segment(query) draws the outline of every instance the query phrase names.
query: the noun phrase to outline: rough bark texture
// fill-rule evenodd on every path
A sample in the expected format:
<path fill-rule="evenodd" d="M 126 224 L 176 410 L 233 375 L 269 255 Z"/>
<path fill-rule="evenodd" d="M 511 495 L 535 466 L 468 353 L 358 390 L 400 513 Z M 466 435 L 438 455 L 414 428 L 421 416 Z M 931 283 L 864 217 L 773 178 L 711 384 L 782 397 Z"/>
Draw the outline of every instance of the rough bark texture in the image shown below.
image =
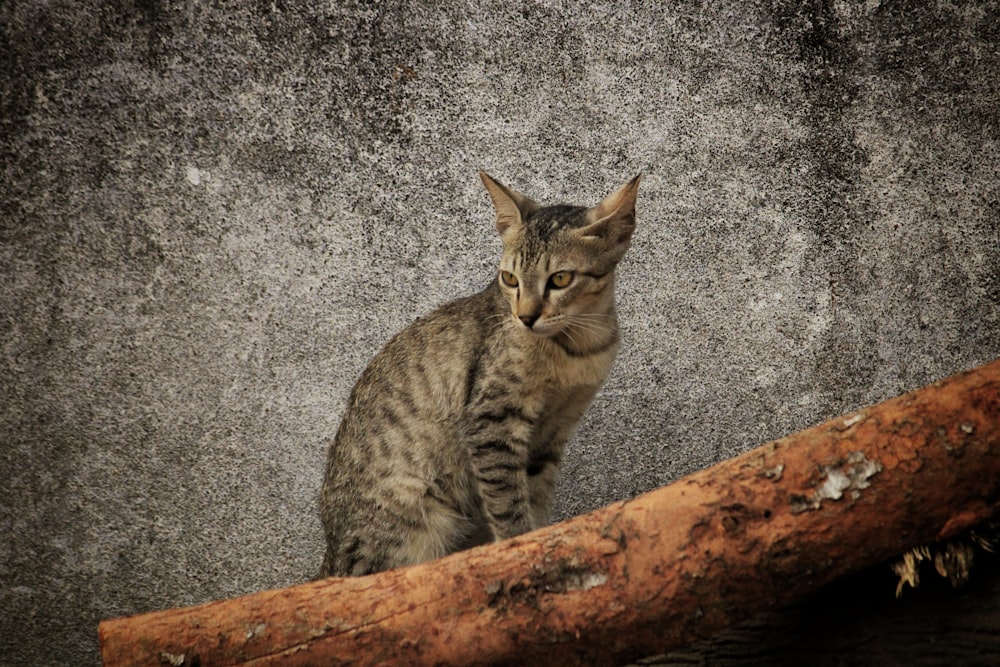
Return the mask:
<path fill-rule="evenodd" d="M 107 621 L 99 627 L 104 664 L 299 664 L 462 663 L 612 664 L 689 644 L 758 613 L 794 601 L 844 575 L 882 561 L 922 543 L 951 537 L 993 515 L 1000 498 L 1000 360 L 763 446 L 656 491 L 518 538 L 422 565 L 363 578 L 327 580 L 195 607 Z"/>

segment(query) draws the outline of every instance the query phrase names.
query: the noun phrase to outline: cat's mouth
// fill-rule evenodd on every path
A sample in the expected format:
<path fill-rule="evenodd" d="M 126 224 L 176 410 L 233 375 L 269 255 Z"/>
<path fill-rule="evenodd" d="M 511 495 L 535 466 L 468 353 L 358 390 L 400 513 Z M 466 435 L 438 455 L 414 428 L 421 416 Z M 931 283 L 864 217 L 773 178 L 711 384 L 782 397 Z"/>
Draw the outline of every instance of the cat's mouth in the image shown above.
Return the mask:
<path fill-rule="evenodd" d="M 583 315 L 569 316 L 560 314 L 556 316 L 531 318 L 512 317 L 516 324 L 538 338 L 550 340 L 575 354 L 587 353 L 606 349 L 617 340 L 616 330 L 608 327 L 608 315 Z"/>
<path fill-rule="evenodd" d="M 533 317 L 527 317 L 514 315 L 515 322 L 522 328 L 539 337 L 549 338 L 561 333 L 564 327 L 560 322 L 542 318 L 537 316 Z"/>

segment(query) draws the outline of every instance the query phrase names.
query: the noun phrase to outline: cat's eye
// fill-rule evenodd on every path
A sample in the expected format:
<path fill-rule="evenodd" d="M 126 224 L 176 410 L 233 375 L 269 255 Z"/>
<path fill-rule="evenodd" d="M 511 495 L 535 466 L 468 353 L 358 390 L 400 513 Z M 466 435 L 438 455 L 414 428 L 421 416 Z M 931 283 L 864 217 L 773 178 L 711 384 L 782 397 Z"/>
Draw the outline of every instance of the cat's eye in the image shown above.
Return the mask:
<path fill-rule="evenodd" d="M 558 289 L 567 287 L 572 281 L 573 277 L 573 273 L 569 271 L 560 271 L 551 275 L 549 279 L 550 286 Z"/>
<path fill-rule="evenodd" d="M 503 283 L 509 287 L 518 287 L 518 281 L 516 277 L 511 273 L 507 271 L 500 271 L 500 276 Z"/>

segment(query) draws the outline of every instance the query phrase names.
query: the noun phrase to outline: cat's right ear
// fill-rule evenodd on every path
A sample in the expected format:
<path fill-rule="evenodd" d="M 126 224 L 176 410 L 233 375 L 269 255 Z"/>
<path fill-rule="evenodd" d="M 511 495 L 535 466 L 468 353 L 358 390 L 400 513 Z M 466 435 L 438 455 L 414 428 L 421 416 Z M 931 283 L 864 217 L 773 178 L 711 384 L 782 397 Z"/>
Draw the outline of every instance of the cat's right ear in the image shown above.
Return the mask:
<path fill-rule="evenodd" d="M 587 217 L 588 225 L 579 232 L 586 238 L 600 238 L 617 245 L 627 245 L 635 228 L 635 206 L 638 189 L 642 174 L 640 173 L 628 183 L 587 211 Z"/>
<path fill-rule="evenodd" d="M 491 198 L 497 213 L 496 227 L 501 237 L 505 239 L 516 232 L 522 227 L 524 218 L 532 211 L 538 208 L 538 204 L 528 197 L 501 184 L 485 172 L 480 170 L 479 175 Z"/>

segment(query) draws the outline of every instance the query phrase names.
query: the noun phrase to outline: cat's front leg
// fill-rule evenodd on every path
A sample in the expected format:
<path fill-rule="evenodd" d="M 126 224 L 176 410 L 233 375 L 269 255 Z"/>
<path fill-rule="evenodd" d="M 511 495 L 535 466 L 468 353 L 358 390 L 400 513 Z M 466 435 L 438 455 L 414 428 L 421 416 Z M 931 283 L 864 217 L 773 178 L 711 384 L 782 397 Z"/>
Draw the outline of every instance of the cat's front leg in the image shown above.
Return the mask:
<path fill-rule="evenodd" d="M 529 518 L 532 529 L 536 529 L 550 524 L 551 510 L 555 484 L 558 476 L 559 457 L 549 456 L 541 459 L 534 459 L 527 465 L 527 479 L 529 499 Z"/>
<path fill-rule="evenodd" d="M 489 440 L 475 444 L 472 449 L 472 464 L 479 489 L 483 509 L 495 540 L 501 540 L 530 531 L 533 527 L 528 487 L 527 462 L 527 446 L 513 438 Z"/>

